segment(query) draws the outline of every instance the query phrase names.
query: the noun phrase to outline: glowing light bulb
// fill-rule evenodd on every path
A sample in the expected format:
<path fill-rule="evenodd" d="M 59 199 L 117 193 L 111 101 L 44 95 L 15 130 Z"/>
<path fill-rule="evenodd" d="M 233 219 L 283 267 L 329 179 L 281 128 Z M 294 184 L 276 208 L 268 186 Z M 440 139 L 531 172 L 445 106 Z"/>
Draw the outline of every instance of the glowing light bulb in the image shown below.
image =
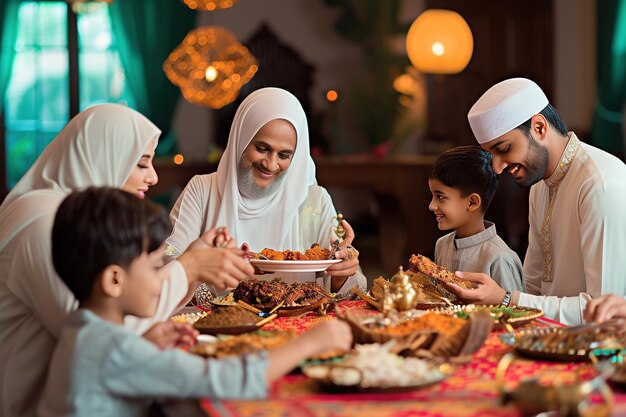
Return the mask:
<path fill-rule="evenodd" d="M 328 90 L 326 94 L 326 99 L 330 102 L 335 102 L 338 98 L 338 93 L 334 90 Z"/>
<path fill-rule="evenodd" d="M 445 48 L 443 44 L 440 42 L 436 42 L 432 44 L 432 48 L 431 48 L 434 55 L 439 56 L 443 56 L 445 52 Z"/>
<path fill-rule="evenodd" d="M 205 79 L 209 82 L 213 82 L 217 77 L 218 73 L 215 67 L 211 65 L 207 67 L 207 68 L 205 71 Z"/>
<path fill-rule="evenodd" d="M 176 154 L 173 158 L 173 160 L 174 164 L 179 165 L 181 165 L 184 161 L 184 156 L 181 154 Z"/>

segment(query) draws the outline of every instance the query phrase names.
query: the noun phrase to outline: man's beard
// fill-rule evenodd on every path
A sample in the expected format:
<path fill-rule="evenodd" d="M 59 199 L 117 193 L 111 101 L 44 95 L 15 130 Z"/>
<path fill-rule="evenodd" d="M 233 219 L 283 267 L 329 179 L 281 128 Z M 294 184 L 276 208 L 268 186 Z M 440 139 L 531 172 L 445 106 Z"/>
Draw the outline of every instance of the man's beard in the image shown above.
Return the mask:
<path fill-rule="evenodd" d="M 285 177 L 284 172 L 277 173 L 273 182 L 268 186 L 264 188 L 257 185 L 255 182 L 253 174 L 254 166 L 247 167 L 243 155 L 238 164 L 238 184 L 239 192 L 246 197 L 251 198 L 259 198 L 274 195 L 283 184 Z"/>
<path fill-rule="evenodd" d="M 530 186 L 535 184 L 542 180 L 546 174 L 548 167 L 549 159 L 548 150 L 537 143 L 529 132 L 526 136 L 529 144 L 529 148 L 525 163 L 523 165 L 527 174 L 526 178 L 517 183 L 521 186 Z"/>

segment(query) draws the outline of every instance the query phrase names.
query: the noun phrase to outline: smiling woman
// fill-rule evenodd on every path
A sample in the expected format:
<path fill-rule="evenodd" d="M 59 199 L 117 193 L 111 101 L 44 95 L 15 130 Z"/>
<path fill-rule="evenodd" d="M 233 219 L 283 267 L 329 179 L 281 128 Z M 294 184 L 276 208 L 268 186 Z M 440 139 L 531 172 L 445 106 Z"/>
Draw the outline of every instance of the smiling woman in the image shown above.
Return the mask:
<path fill-rule="evenodd" d="M 249 197 L 260 197 L 274 194 L 283 182 L 284 174 L 290 165 L 295 151 L 297 134 L 292 124 L 284 119 L 275 119 L 261 127 L 245 150 L 239 162 L 238 177 L 240 192 Z"/>
<path fill-rule="evenodd" d="M 314 163 L 309 153 L 309 136 L 307 120 L 301 104 L 290 92 L 276 88 L 264 88 L 251 93 L 239 107 L 233 121 L 226 149 L 215 173 L 194 177 L 183 191 L 171 213 L 175 231 L 167 242 L 172 246 L 170 253 L 181 252 L 205 231 L 213 227 L 226 226 L 238 244 L 247 243 L 251 251 L 258 252 L 267 247 L 302 251 L 315 243 L 329 248 L 331 237 L 337 239 L 332 230 L 332 219 L 337 212 L 327 191 L 316 184 Z M 354 237 L 351 227 L 344 222 L 348 235 L 334 257 L 344 260 L 326 269 L 330 278 L 325 281 L 333 291 L 346 290 L 357 285 L 365 287 L 366 279 L 358 270 L 358 251 L 348 248 Z M 314 274 L 295 274 L 291 277 L 282 276 L 289 281 L 307 281 L 316 279 Z"/>

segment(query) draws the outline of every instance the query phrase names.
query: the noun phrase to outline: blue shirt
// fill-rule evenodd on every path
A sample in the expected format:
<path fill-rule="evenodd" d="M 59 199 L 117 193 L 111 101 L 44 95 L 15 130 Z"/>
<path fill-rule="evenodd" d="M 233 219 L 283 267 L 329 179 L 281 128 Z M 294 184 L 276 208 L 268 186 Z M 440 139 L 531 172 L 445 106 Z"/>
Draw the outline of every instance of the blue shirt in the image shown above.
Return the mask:
<path fill-rule="evenodd" d="M 113 416 L 120 417 L 145 415 L 152 400 L 159 398 L 182 398 L 199 397 L 251 399 L 266 397 L 268 389 L 265 375 L 268 361 L 266 352 L 252 355 L 215 360 L 207 360 L 178 349 L 161 350 L 156 346 L 130 330 L 102 319 L 89 310 L 79 309 L 72 314 L 64 328 L 51 362 L 44 394 L 38 410 L 41 417 L 74 416 L 94 417 L 101 416 Z"/>

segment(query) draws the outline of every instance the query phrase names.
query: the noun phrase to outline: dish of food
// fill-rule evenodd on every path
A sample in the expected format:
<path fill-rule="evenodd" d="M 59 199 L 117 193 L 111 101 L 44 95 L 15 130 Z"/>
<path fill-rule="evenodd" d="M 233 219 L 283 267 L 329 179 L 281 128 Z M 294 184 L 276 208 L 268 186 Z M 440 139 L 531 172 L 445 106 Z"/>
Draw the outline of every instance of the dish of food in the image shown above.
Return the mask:
<path fill-rule="evenodd" d="M 404 358 L 390 352 L 393 343 L 380 344 L 357 345 L 354 352 L 346 355 L 342 361 L 337 363 L 306 366 L 302 368 L 303 373 L 310 378 L 318 382 L 322 388 L 334 391 L 379 392 L 394 392 L 412 390 L 442 381 L 449 372 L 449 366 L 445 365 L 439 366 L 417 358 Z"/>
<path fill-rule="evenodd" d="M 332 255 L 330 249 L 322 248 L 319 244 L 315 243 L 304 252 L 288 250 L 280 251 L 268 248 L 266 248 L 257 254 L 253 254 L 253 259 L 281 261 L 318 261 L 331 259 Z"/>
<path fill-rule="evenodd" d="M 622 327 L 617 328 L 611 325 L 601 324 L 599 325 L 586 325 L 574 327 L 558 327 L 524 329 L 501 335 L 501 340 L 504 344 L 512 347 L 521 355 L 541 359 L 557 361 L 590 361 L 589 353 L 596 349 L 622 349 L 626 347 L 626 333 Z"/>
<path fill-rule="evenodd" d="M 494 323 L 496 327 L 502 327 L 502 323 L 506 323 L 514 327 L 523 325 L 544 315 L 543 311 L 535 308 L 514 306 L 515 307 L 494 306 L 476 305 L 453 306 L 442 308 L 437 310 L 438 313 L 456 315 L 457 317 L 466 318 L 470 313 L 478 311 L 487 311 L 494 319 Z"/>
<path fill-rule="evenodd" d="M 437 289 L 429 282 L 417 274 L 407 270 L 409 277 L 409 281 L 415 290 L 417 295 L 415 308 L 419 310 L 426 310 L 447 307 L 448 305 L 443 299 L 443 295 L 439 294 Z M 374 280 L 370 291 L 369 296 L 355 291 L 361 298 L 379 310 L 382 310 L 382 302 L 385 288 L 390 285 L 389 281 L 381 276 Z"/>
<path fill-rule="evenodd" d="M 237 305 L 237 301 L 233 298 L 233 294 L 234 293 L 230 292 L 228 293 L 210 300 L 210 302 L 212 305 L 220 307 L 221 306 L 232 306 Z"/>
<path fill-rule="evenodd" d="M 297 336 L 296 332 L 274 331 L 266 331 L 260 330 L 256 332 L 227 337 L 212 343 L 199 343 L 189 348 L 189 352 L 205 357 L 223 358 L 229 356 L 236 356 L 254 352 L 259 350 L 270 349 L 280 346 L 286 343 Z"/>
<path fill-rule="evenodd" d="M 260 325 L 266 322 L 261 323 L 263 318 L 256 314 L 238 306 L 230 306 L 213 309 L 210 313 L 205 315 L 192 324 L 201 334 L 239 334 L 258 330 Z"/>
<path fill-rule="evenodd" d="M 327 290 L 315 282 L 305 282 L 288 284 L 278 278 L 271 280 L 250 279 L 241 281 L 232 293 L 235 301 L 242 301 L 262 311 L 269 311 L 282 303 L 278 311 L 298 310 L 311 307 L 315 308 L 319 307 L 322 303 L 327 302 L 332 296 Z"/>
<path fill-rule="evenodd" d="M 341 262 L 342 259 L 310 260 L 302 260 L 298 261 L 292 260 L 272 260 L 250 259 L 251 263 L 260 270 L 266 272 L 315 272 L 324 271 L 334 264 Z"/>
<path fill-rule="evenodd" d="M 594 363 L 594 367 L 610 382 L 616 387 L 622 390 L 626 390 L 626 351 L 622 350 L 602 349 L 598 349 L 590 352 L 590 357 Z"/>
<path fill-rule="evenodd" d="M 199 312 L 193 312 L 177 314 L 171 317 L 170 318 L 171 321 L 189 324 L 192 325 L 198 320 L 206 315 L 206 314 L 207 313 L 198 311 Z"/>

